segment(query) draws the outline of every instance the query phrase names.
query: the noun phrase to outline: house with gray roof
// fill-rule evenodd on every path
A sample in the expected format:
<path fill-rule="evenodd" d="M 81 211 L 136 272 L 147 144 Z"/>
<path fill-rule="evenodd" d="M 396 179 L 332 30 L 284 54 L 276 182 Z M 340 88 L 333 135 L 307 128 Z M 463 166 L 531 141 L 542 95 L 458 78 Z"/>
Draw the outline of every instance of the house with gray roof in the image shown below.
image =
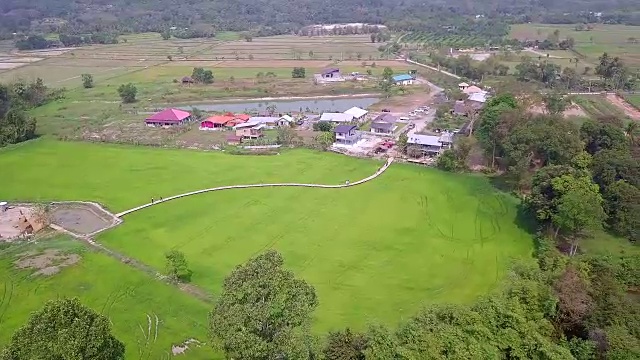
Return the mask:
<path fill-rule="evenodd" d="M 413 134 L 408 137 L 407 144 L 417 146 L 426 154 L 432 155 L 436 155 L 441 153 L 444 149 L 449 148 L 450 144 L 444 144 L 441 140 L 441 136 L 425 135 L 417 134 Z"/>
<path fill-rule="evenodd" d="M 353 125 L 339 125 L 335 127 L 334 131 L 336 138 L 336 144 L 351 145 L 355 144 L 360 138 L 357 132 L 357 126 Z"/>
<path fill-rule="evenodd" d="M 388 113 L 383 113 L 374 119 L 371 124 L 371 132 L 377 134 L 392 134 L 397 128 L 396 122 L 399 120 L 396 117 Z"/>

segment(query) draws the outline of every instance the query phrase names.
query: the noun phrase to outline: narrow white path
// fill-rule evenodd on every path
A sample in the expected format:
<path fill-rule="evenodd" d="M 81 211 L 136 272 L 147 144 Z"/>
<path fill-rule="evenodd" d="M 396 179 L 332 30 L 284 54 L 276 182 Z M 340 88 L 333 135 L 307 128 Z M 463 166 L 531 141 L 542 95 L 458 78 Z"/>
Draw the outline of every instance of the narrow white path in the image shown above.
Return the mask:
<path fill-rule="evenodd" d="M 306 184 L 302 183 L 285 183 L 263 184 L 239 185 L 224 186 L 194 191 L 169 197 L 139 206 L 125 211 L 115 214 L 116 217 L 122 217 L 126 215 L 148 207 L 176 199 L 203 193 L 222 190 L 251 188 L 270 187 L 300 187 L 323 188 L 335 189 L 336 188 L 344 188 L 359 185 L 367 182 L 376 178 L 383 173 L 391 165 L 394 160 L 393 158 L 389 158 L 385 164 L 372 175 L 368 177 L 355 182 L 351 182 L 339 185 Z"/>

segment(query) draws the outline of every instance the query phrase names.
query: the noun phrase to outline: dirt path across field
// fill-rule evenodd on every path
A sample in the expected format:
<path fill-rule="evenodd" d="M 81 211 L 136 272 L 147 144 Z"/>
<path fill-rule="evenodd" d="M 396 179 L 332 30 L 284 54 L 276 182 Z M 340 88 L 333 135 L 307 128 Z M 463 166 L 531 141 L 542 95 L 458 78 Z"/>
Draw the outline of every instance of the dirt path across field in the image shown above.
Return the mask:
<path fill-rule="evenodd" d="M 606 97 L 607 100 L 620 109 L 628 116 L 633 120 L 640 121 L 640 110 L 636 109 L 630 104 L 615 94 L 607 94 Z"/>

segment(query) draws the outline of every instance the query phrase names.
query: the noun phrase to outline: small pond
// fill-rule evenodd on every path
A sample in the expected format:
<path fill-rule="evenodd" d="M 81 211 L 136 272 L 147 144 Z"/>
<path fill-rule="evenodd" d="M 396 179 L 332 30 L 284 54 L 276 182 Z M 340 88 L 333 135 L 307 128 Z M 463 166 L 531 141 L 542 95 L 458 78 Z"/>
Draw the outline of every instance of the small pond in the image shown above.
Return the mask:
<path fill-rule="evenodd" d="M 354 97 L 352 98 L 337 98 L 286 100 L 233 102 L 221 103 L 198 104 L 179 106 L 180 109 L 189 110 L 196 108 L 204 111 L 213 112 L 228 112 L 239 113 L 244 112 L 257 113 L 265 111 L 271 106 L 275 106 L 275 111 L 280 113 L 293 112 L 312 112 L 316 113 L 325 112 L 342 112 L 352 107 L 367 108 L 380 100 L 374 97 Z"/>

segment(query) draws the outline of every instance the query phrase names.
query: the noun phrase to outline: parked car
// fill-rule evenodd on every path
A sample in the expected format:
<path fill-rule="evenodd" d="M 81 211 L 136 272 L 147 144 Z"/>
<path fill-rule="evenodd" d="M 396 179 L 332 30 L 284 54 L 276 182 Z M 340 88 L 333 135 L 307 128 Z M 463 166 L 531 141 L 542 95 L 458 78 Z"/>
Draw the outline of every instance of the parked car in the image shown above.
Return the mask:
<path fill-rule="evenodd" d="M 462 130 L 458 128 L 454 129 L 453 132 L 455 134 L 457 134 Z"/>
<path fill-rule="evenodd" d="M 411 129 L 415 128 L 415 124 L 411 123 L 408 125 L 409 130 L 410 129 Z"/>
<path fill-rule="evenodd" d="M 388 113 L 391 112 L 389 109 L 385 108 L 380 111 L 384 112 Z"/>

